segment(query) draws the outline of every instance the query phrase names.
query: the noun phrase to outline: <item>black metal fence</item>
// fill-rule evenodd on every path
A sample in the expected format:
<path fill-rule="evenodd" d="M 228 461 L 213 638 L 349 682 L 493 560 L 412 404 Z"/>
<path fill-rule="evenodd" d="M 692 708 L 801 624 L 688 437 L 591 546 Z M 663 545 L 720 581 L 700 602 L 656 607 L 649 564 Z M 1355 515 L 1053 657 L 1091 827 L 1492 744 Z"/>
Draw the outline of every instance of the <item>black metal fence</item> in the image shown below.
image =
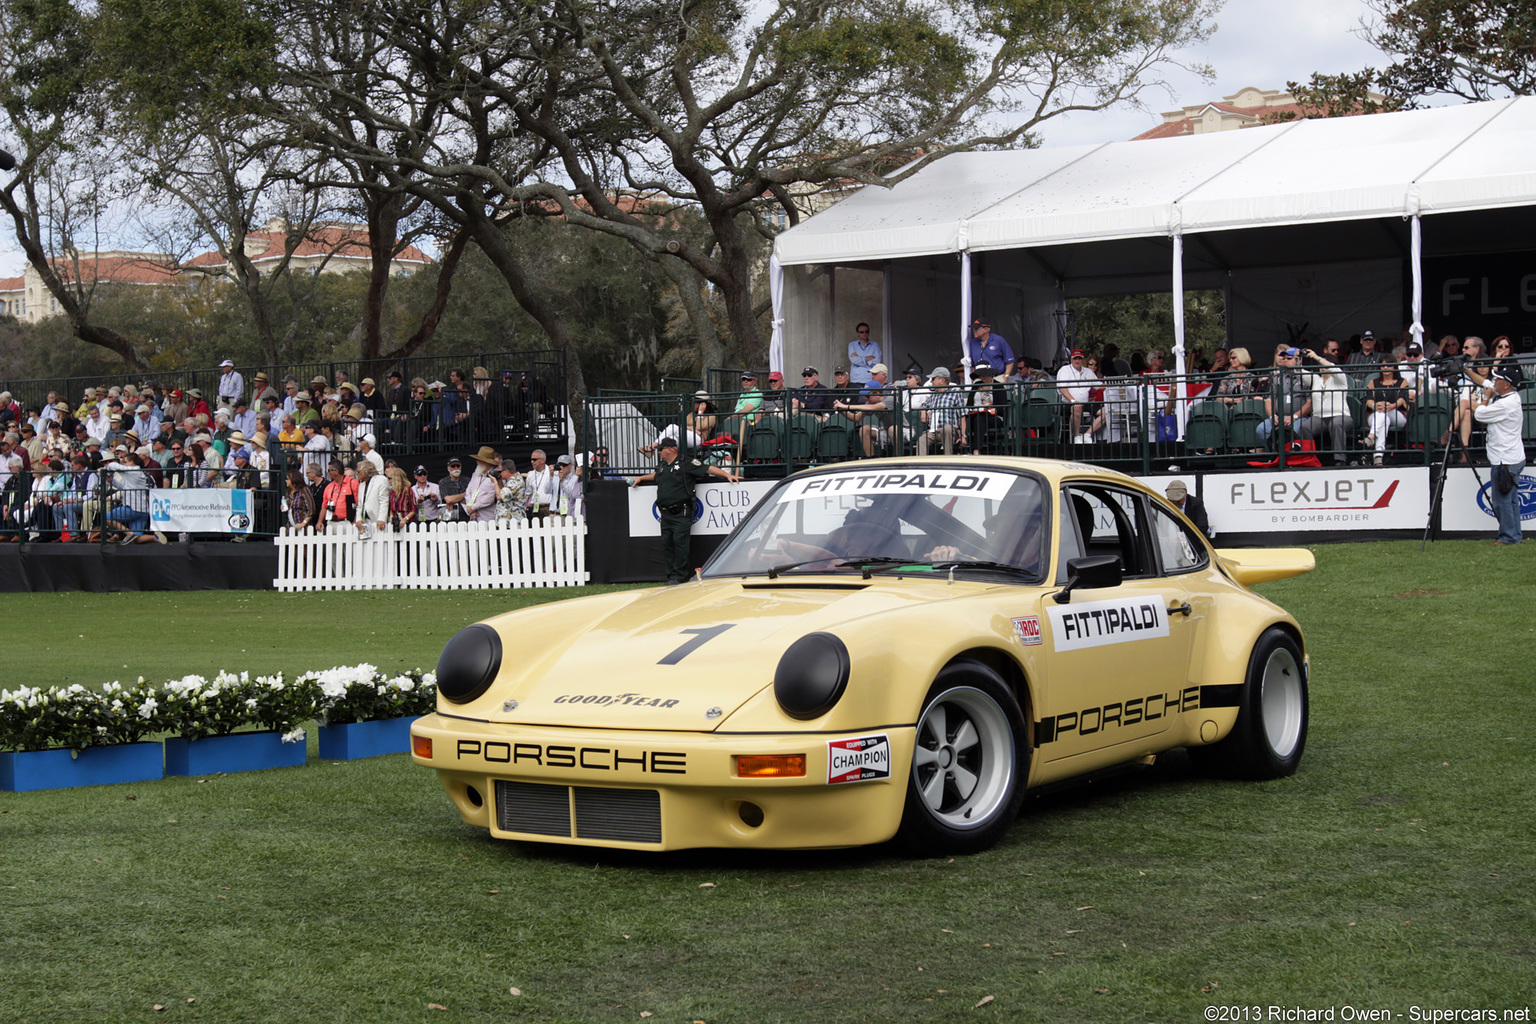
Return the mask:
<path fill-rule="evenodd" d="M 856 407 L 870 402 L 852 394 L 809 394 L 799 389 L 750 391 L 714 389 L 708 402 L 696 402 L 692 395 L 630 393 L 591 399 L 587 407 L 585 447 L 607 449 L 611 469 L 621 474 L 644 473 L 654 464 L 654 446 L 667 435 L 698 457 L 739 467 L 750 477 L 774 477 L 813 465 L 880 456 L 967 452 L 1072 459 L 1142 474 L 1170 467 L 1244 470 L 1259 465 L 1424 464 L 1439 458 L 1446 445 L 1466 440 L 1473 458 L 1482 444 L 1482 429 L 1471 419 L 1466 386 L 1425 377 L 1402 389 L 1373 388 L 1365 375 L 1341 375 L 1318 387 L 1316 375 L 1247 371 L 1227 374 L 1147 375 L 1063 385 L 1055 380 L 933 388 L 900 386 L 884 389 L 885 409 L 832 408 L 834 400 Z M 1536 441 L 1536 391 L 1523 392 L 1527 446 Z"/>

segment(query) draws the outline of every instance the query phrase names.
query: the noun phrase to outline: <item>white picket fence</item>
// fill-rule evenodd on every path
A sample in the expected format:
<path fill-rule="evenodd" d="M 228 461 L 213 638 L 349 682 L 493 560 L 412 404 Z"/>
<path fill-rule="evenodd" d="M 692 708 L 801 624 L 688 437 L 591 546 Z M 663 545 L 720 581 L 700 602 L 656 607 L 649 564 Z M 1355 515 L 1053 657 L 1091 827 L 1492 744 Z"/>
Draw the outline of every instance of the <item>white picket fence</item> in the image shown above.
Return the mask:
<path fill-rule="evenodd" d="M 274 539 L 280 562 L 274 588 L 285 591 L 383 589 L 477 589 L 584 585 L 591 580 L 585 562 L 586 523 L 552 518 L 543 524 L 506 521 L 475 523 L 408 524 L 403 530 L 361 540 L 350 524 L 326 533 L 286 528 Z"/>

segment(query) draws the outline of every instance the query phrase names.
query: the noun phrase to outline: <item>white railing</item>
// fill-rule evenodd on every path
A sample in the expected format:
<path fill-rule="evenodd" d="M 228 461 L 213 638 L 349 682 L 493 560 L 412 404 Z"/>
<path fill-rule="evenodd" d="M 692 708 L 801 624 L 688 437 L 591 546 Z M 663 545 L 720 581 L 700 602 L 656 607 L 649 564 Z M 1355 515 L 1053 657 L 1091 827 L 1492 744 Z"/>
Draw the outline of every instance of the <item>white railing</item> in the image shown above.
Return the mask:
<path fill-rule="evenodd" d="M 274 539 L 279 559 L 274 588 L 285 591 L 381 589 L 474 589 L 573 586 L 591 582 L 585 562 L 586 523 L 552 518 L 543 524 L 528 524 L 517 520 L 474 523 L 411 524 L 397 532 L 386 532 L 369 539 L 361 539 L 349 523 L 326 533 L 286 528 Z"/>

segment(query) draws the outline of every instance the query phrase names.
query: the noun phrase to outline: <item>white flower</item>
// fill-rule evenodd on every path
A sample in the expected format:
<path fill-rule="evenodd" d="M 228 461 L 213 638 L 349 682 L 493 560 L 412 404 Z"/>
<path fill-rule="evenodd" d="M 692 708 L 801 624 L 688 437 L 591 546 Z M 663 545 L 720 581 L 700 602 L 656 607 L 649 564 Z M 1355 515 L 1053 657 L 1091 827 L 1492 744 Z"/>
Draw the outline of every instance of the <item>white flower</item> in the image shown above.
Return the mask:
<path fill-rule="evenodd" d="M 301 728 L 295 728 L 295 729 L 281 736 L 281 741 L 285 743 L 294 743 L 303 742 L 305 738 L 305 731 Z"/>
<path fill-rule="evenodd" d="M 96 731 L 98 735 L 106 735 L 108 731 L 107 727 L 103 726 L 97 726 Z"/>
<path fill-rule="evenodd" d="M 154 697 L 149 697 L 139 706 L 138 713 L 141 718 L 149 719 L 153 713 L 159 706 Z"/>
<path fill-rule="evenodd" d="M 258 701 L 254 698 L 249 698 L 245 701 L 245 705 L 249 708 L 256 708 L 258 705 Z"/>

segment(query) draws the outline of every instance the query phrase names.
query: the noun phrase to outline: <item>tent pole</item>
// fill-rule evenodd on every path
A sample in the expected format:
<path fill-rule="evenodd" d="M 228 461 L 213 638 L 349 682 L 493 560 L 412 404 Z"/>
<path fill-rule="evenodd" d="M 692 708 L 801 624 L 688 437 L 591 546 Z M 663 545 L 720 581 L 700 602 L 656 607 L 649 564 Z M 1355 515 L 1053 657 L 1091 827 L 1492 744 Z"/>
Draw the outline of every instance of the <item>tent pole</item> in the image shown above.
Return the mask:
<path fill-rule="evenodd" d="M 1179 436 L 1183 436 L 1187 410 L 1186 400 L 1187 396 L 1185 350 L 1185 312 L 1183 267 L 1183 233 L 1174 233 L 1173 238 L 1173 259 L 1172 263 L 1174 351 L 1176 380 L 1174 394 L 1176 399 L 1175 410 L 1179 427 Z"/>
<path fill-rule="evenodd" d="M 1421 218 L 1416 212 L 1411 219 L 1411 249 L 1412 271 L 1412 340 L 1419 345 L 1422 353 L 1424 328 L 1422 322 L 1423 283 L 1422 276 L 1422 249 Z"/>
<path fill-rule="evenodd" d="M 784 273 L 776 253 L 772 253 L 769 262 L 769 277 L 772 317 L 768 357 L 770 371 L 783 372 L 784 355 L 783 318 L 782 310 L 784 286 Z"/>
<path fill-rule="evenodd" d="M 960 254 L 961 258 L 961 333 L 960 354 L 965 384 L 971 384 L 971 371 L 968 342 L 970 337 L 969 326 L 973 318 L 972 311 L 971 257 L 968 250 L 962 249 Z"/>

